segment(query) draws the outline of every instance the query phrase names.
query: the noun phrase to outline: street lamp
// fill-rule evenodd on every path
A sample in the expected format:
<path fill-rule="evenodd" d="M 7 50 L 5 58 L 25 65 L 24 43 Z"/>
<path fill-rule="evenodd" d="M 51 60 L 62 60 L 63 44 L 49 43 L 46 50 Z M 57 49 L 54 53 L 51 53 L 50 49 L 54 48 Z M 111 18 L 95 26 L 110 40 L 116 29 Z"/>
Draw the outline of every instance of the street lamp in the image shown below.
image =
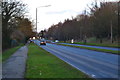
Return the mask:
<path fill-rule="evenodd" d="M 44 7 L 50 7 L 52 5 L 46 5 L 44 6 L 40 6 L 36 8 L 36 33 L 37 31 L 37 8 Z"/>

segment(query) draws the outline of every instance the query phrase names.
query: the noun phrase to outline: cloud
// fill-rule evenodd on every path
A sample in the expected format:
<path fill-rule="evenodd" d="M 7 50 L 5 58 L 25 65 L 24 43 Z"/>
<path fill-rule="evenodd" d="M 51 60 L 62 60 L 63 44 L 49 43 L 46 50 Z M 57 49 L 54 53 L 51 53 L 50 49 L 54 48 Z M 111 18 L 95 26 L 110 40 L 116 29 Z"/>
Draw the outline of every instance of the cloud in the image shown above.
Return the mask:
<path fill-rule="evenodd" d="M 50 11 L 45 13 L 45 14 L 49 15 L 53 14 L 52 15 L 56 14 L 60 14 L 71 13 L 69 14 L 81 13 L 73 10 L 63 10 L 61 11 Z"/>
<path fill-rule="evenodd" d="M 54 11 L 46 12 L 46 14 L 62 14 L 67 12 L 67 10 L 63 10 L 65 11 Z"/>
<path fill-rule="evenodd" d="M 87 8 L 87 5 L 92 5 L 90 4 L 96 0 L 21 0 L 24 2 L 27 4 L 28 4 L 29 12 L 30 13 L 28 13 L 33 20 L 37 19 L 36 18 L 36 8 L 40 6 L 52 5 L 49 7 L 44 7 L 38 8 L 38 23 L 39 21 L 38 26 L 38 31 L 39 31 L 45 28 L 47 29 L 49 27 L 53 24 L 55 24 L 59 22 L 60 21 L 64 21 L 64 19 L 69 18 L 71 19 L 71 15 L 72 17 L 76 17 L 77 15 L 82 13 L 85 8 Z M 114 0 L 106 0 L 109 1 L 116 1 Z M 100 1 L 102 0 L 98 0 Z"/>

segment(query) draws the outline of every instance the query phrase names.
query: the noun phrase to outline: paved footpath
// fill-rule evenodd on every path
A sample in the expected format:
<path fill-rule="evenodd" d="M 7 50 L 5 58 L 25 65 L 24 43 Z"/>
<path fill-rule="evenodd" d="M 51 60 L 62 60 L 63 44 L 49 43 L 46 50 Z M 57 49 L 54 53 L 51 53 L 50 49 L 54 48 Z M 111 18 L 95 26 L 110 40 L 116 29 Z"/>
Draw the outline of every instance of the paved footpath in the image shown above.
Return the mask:
<path fill-rule="evenodd" d="M 26 65 L 26 62 L 28 50 L 27 46 L 24 46 L 22 47 L 15 52 L 11 57 L 2 64 L 2 78 L 24 78 L 25 69 Z"/>

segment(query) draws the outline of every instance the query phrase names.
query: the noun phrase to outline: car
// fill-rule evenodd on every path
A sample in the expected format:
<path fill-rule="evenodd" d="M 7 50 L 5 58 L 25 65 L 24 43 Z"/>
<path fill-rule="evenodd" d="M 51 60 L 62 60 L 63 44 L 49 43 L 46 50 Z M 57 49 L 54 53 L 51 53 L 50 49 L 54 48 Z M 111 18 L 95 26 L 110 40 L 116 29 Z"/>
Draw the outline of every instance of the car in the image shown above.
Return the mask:
<path fill-rule="evenodd" d="M 46 41 L 40 41 L 40 45 L 46 45 Z"/>
<path fill-rule="evenodd" d="M 60 40 L 55 40 L 55 43 L 58 43 L 59 41 Z"/>

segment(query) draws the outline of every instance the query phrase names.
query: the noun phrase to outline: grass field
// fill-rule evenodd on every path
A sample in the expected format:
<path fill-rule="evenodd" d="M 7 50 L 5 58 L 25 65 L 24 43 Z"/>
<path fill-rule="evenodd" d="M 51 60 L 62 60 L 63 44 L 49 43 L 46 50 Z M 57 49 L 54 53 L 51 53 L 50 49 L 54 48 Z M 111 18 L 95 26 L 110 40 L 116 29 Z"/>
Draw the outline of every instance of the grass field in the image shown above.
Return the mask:
<path fill-rule="evenodd" d="M 29 50 L 28 53 L 27 66 L 26 71 L 25 78 L 87 78 L 90 80 L 92 79 L 90 78 L 86 75 L 78 70 L 69 65 L 55 56 L 48 52 L 36 45 L 32 43 L 32 45 L 31 43 L 28 47 Z"/>
<path fill-rule="evenodd" d="M 119 52 L 120 54 L 120 51 L 116 51 L 104 49 L 93 48 L 89 47 L 79 46 L 69 45 L 65 44 L 61 44 L 57 43 L 59 45 L 67 46 L 79 48 L 92 50 L 103 52 L 111 53 L 114 54 L 120 55 Z"/>
<path fill-rule="evenodd" d="M 2 61 L 4 61 L 8 59 L 11 55 L 21 47 L 24 45 L 21 45 L 13 48 L 11 48 L 7 50 L 2 53 Z"/>

